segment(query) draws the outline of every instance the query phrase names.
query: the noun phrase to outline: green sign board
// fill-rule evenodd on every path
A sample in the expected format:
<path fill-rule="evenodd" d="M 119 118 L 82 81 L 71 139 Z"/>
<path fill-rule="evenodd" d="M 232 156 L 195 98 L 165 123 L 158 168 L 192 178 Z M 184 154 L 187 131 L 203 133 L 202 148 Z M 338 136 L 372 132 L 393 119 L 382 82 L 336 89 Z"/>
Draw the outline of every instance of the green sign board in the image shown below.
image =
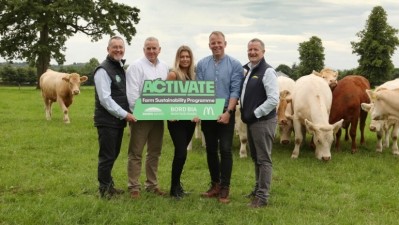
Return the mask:
<path fill-rule="evenodd" d="M 146 80 L 143 85 L 143 90 L 140 98 L 135 102 L 134 115 L 139 120 L 190 120 L 196 117 L 200 118 L 202 120 L 216 120 L 223 112 L 225 99 L 215 98 L 215 86 L 214 81 L 167 81 L 158 79 L 156 80 Z"/>

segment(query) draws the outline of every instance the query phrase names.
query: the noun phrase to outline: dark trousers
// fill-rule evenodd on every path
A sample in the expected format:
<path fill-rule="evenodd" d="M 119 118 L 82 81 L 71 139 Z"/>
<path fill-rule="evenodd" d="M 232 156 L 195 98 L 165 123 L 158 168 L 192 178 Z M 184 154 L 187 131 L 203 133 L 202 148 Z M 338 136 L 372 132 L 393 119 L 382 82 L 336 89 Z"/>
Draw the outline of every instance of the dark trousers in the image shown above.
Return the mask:
<path fill-rule="evenodd" d="M 187 147 L 191 140 L 195 129 L 195 123 L 187 120 L 183 120 L 179 121 L 168 121 L 167 124 L 170 135 L 174 145 L 174 156 L 172 166 L 171 187 L 175 187 L 180 185 L 180 179 L 183 169 L 187 156 Z"/>
<path fill-rule="evenodd" d="M 210 172 L 211 180 L 214 183 L 220 183 L 224 187 L 229 187 L 232 171 L 233 162 L 232 155 L 232 146 L 234 131 L 235 117 L 234 113 L 230 116 L 230 120 L 228 124 L 221 124 L 214 121 L 201 121 L 201 128 L 204 134 L 206 144 L 207 160 L 209 172 Z M 218 158 L 220 153 L 220 159 Z"/>
<path fill-rule="evenodd" d="M 115 161 L 119 155 L 122 141 L 123 134 L 124 128 L 97 127 L 98 135 L 99 150 L 98 159 L 98 173 L 99 189 L 106 189 L 113 185 L 113 180 L 111 174 L 112 169 Z"/>

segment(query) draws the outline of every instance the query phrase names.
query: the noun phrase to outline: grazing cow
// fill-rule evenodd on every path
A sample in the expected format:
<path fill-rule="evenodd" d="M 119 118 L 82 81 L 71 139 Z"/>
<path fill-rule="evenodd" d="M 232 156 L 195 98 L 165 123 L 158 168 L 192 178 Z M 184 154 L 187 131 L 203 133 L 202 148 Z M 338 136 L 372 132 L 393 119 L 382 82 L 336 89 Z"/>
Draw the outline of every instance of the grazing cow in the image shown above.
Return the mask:
<path fill-rule="evenodd" d="M 342 127 L 347 131 L 350 125 L 349 133 L 352 141 L 351 152 L 354 153 L 357 151 L 356 140 L 356 134 L 358 122 L 361 137 L 360 141 L 361 145 L 365 143 L 364 133 L 364 129 L 366 121 L 367 115 L 367 111 L 361 110 L 361 103 L 369 103 L 370 101 L 366 93 L 366 89 L 370 89 L 370 84 L 368 80 L 362 76 L 356 75 L 349 75 L 338 81 L 338 82 L 332 93 L 333 95 L 332 103 L 329 120 L 329 123 L 334 123 L 342 119 L 344 120 Z M 341 130 L 340 128 L 336 134 L 335 147 L 339 151 L 340 145 Z M 346 141 L 348 136 L 345 136 Z"/>
<path fill-rule="evenodd" d="M 391 117 L 399 120 L 399 88 L 391 90 L 387 89 L 379 89 L 378 91 L 366 90 L 366 92 L 369 96 L 372 103 L 370 108 L 368 109 L 371 113 L 371 119 L 377 120 L 386 119 L 389 117 Z M 364 109 L 366 105 L 361 104 Z"/>
<path fill-rule="evenodd" d="M 288 119 L 286 115 L 292 115 L 292 109 L 291 100 L 295 82 L 294 80 L 288 77 L 282 76 L 277 77 L 279 87 L 280 97 L 279 103 L 277 107 L 277 114 L 279 131 L 280 139 L 280 144 L 289 144 L 291 139 L 291 134 L 293 130 L 292 121 L 291 119 Z"/>
<path fill-rule="evenodd" d="M 327 161 L 331 159 L 331 153 L 330 149 L 334 138 L 334 134 L 342 127 L 343 119 L 333 124 L 329 124 L 329 116 L 332 100 L 332 93 L 327 83 L 321 77 L 311 74 L 309 75 L 303 76 L 296 81 L 293 92 L 292 101 L 294 114 L 292 115 L 295 137 L 295 147 L 290 158 L 297 158 L 299 155 L 300 146 L 307 131 L 314 137 L 312 139 L 315 146 L 315 154 L 317 159 Z"/>
<path fill-rule="evenodd" d="M 320 73 L 319 73 L 315 71 L 311 72 L 314 74 L 321 77 L 325 80 L 326 80 L 328 84 L 332 91 L 336 86 L 337 85 L 338 73 L 338 72 L 333 70 L 329 68 L 325 68 L 321 70 Z"/>
<path fill-rule="evenodd" d="M 395 155 L 399 154 L 397 145 L 398 125 L 399 121 L 393 117 L 389 117 L 386 119 L 381 120 L 377 120 L 371 119 L 369 128 L 371 132 L 376 132 L 377 140 L 376 152 L 382 152 L 383 146 L 389 148 L 389 130 L 392 129 L 391 133 L 392 141 L 393 141 L 392 146 L 392 151 Z M 392 90 L 393 89 L 399 88 L 399 79 L 394 79 L 396 80 L 391 80 L 386 82 L 380 86 L 375 89 L 376 93 L 380 90 L 388 89 Z M 372 102 L 369 104 L 365 103 L 361 105 L 363 109 L 368 111 L 372 108 L 373 104 Z M 382 143 L 383 136 L 385 141 Z"/>
<path fill-rule="evenodd" d="M 399 122 L 397 119 L 390 117 L 386 118 L 388 119 L 382 120 L 371 120 L 370 126 L 370 130 L 374 132 L 376 132 L 377 138 L 377 142 L 376 151 L 378 152 L 382 152 L 383 148 L 384 147 L 389 148 L 389 137 L 391 136 L 392 140 L 392 153 L 395 155 L 399 155 L 399 152 L 397 142 L 398 135 L 399 129 Z M 391 135 L 389 135 L 389 134 L 390 129 L 391 131 Z M 384 143 L 383 141 L 382 139 L 384 139 Z"/>
<path fill-rule="evenodd" d="M 64 115 L 63 119 L 65 123 L 71 123 L 68 114 L 68 107 L 72 104 L 74 95 L 78 95 L 80 92 L 80 84 L 88 80 L 88 76 L 80 76 L 79 74 L 75 73 L 70 74 L 57 72 L 49 69 L 41 75 L 40 80 L 40 85 L 41 91 L 45 106 L 45 112 L 47 120 L 51 120 L 52 112 L 52 103 L 58 101 L 62 110 Z"/>

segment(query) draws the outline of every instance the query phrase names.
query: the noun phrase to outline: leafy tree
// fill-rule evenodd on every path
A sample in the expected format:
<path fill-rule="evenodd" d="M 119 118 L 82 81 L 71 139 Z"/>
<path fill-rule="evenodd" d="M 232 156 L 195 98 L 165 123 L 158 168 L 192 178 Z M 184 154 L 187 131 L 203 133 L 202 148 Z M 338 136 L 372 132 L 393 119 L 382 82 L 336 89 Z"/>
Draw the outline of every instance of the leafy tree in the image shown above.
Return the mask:
<path fill-rule="evenodd" d="M 353 49 L 352 53 L 355 53 L 360 56 L 358 71 L 375 84 L 379 84 L 392 78 L 394 67 L 391 58 L 399 44 L 399 40 L 397 36 L 398 30 L 387 24 L 387 15 L 384 9 L 380 6 L 373 7 L 373 9 L 367 20 L 365 28 L 356 34 L 361 40 L 358 42 L 351 42 L 352 48 Z"/>
<path fill-rule="evenodd" d="M 111 0 L 17 0 L 0 0 L 0 55 L 11 62 L 14 59 L 26 60 L 31 66 L 36 65 L 38 79 L 41 74 L 47 70 L 51 59 L 55 59 L 57 63 L 62 65 L 65 61 L 65 56 L 63 52 L 66 50 L 65 43 L 67 39 L 79 32 L 83 33 L 90 37 L 92 41 L 98 41 L 105 35 L 113 36 L 117 32 L 124 36 L 129 45 L 136 32 L 134 25 L 139 22 L 139 9 L 118 3 L 115 3 Z"/>
<path fill-rule="evenodd" d="M 30 84 L 34 84 L 36 81 L 36 75 L 33 67 L 27 67 L 29 66 L 21 67 L 22 66 L 15 67 L 8 64 L 6 65 L 0 69 L 0 77 L 3 82 L 10 84 L 16 84 L 20 87 L 22 85 Z"/>
<path fill-rule="evenodd" d="M 88 81 L 83 84 L 85 85 L 94 85 L 94 71 L 98 66 L 100 64 L 98 60 L 95 58 L 91 58 L 89 62 L 85 64 L 81 70 L 80 74 L 88 76 Z"/>
<path fill-rule="evenodd" d="M 299 59 L 300 61 L 297 70 L 297 75 L 301 76 L 309 74 L 314 70 L 319 71 L 323 69 L 324 67 L 324 58 L 325 60 L 324 50 L 321 39 L 316 36 L 312 36 L 309 40 L 301 43 L 300 42 L 298 50 L 299 52 Z"/>
<path fill-rule="evenodd" d="M 280 64 L 276 69 L 276 71 L 278 71 L 282 72 L 290 77 L 292 77 L 293 72 L 291 68 L 288 66 L 284 64 Z"/>

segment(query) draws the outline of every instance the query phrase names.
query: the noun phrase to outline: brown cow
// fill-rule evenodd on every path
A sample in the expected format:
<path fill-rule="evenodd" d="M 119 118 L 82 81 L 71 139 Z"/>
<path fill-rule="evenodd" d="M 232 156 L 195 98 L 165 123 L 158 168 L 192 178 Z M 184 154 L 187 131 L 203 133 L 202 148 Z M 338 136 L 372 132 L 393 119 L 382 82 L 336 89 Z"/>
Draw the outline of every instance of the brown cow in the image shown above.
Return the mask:
<path fill-rule="evenodd" d="M 41 91 L 45 106 L 46 119 L 51 121 L 52 111 L 52 103 L 58 101 L 62 110 L 64 115 L 63 119 L 65 123 L 71 123 L 68 115 L 68 107 L 72 104 L 74 95 L 78 95 L 80 92 L 80 84 L 88 80 L 88 76 L 80 76 L 79 74 L 75 73 L 70 74 L 57 72 L 49 69 L 41 75 L 40 80 L 40 85 Z"/>
<path fill-rule="evenodd" d="M 367 116 L 368 112 L 361 109 L 361 103 L 369 103 L 370 101 L 366 93 L 366 89 L 370 89 L 370 84 L 368 80 L 362 76 L 356 75 L 349 75 L 338 81 L 336 86 L 333 91 L 332 107 L 331 108 L 329 120 L 330 123 L 334 123 L 342 119 L 345 119 L 341 128 L 345 128 L 347 134 L 350 125 L 349 135 L 350 135 L 352 141 L 351 150 L 353 154 L 357 151 L 356 142 L 356 132 L 358 123 L 359 121 L 359 128 L 361 137 L 360 141 L 361 145 L 365 143 L 364 134 L 364 129 Z M 335 148 L 338 150 L 340 147 L 340 143 L 341 129 L 336 133 Z M 348 136 L 346 134 L 344 139 L 348 140 Z"/>

